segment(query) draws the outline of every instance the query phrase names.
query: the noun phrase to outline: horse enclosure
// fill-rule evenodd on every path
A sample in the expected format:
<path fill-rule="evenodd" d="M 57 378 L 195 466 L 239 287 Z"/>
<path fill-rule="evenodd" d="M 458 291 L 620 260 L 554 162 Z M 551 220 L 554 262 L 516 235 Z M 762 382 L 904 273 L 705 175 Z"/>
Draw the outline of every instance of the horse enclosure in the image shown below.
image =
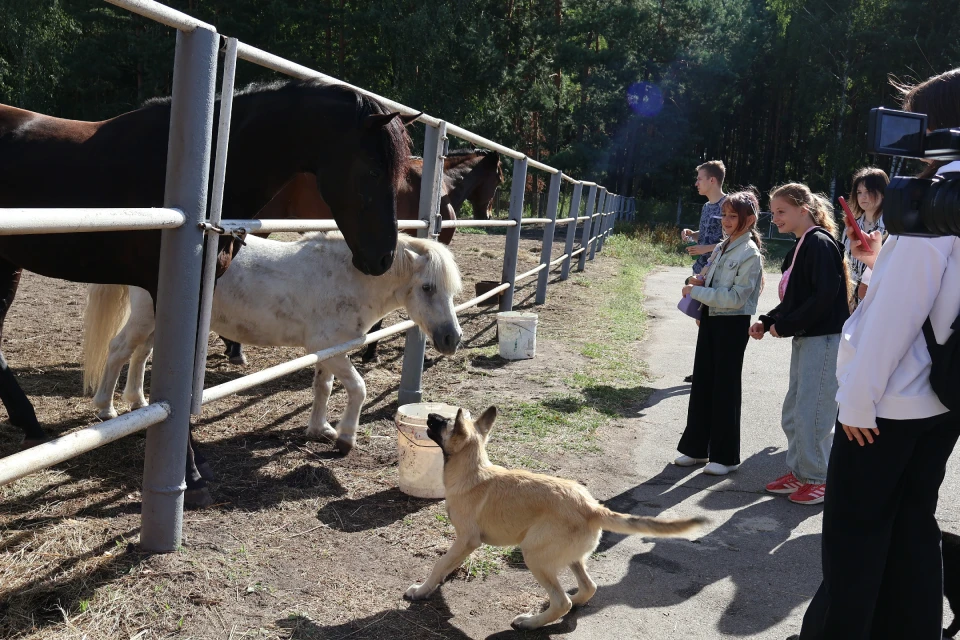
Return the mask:
<path fill-rule="evenodd" d="M 204 389 L 217 244 L 223 233 L 241 237 L 256 232 L 336 230 L 333 220 L 221 220 L 236 60 L 241 59 L 296 78 L 343 84 L 336 79 L 218 34 L 214 27 L 151 0 L 105 0 L 110 3 L 178 30 L 177 35 L 164 207 L 135 209 L 6 209 L 0 223 L 0 235 L 93 231 L 163 229 L 159 287 L 156 303 L 156 333 L 149 406 L 0 459 L 0 486 L 131 434 L 147 429 L 143 482 L 140 546 L 146 551 L 169 552 L 180 546 L 183 522 L 184 470 L 191 415 L 200 415 L 201 406 L 393 335 L 406 332 L 399 404 L 421 401 L 425 338 L 412 321 L 401 322 L 346 343 Z M 501 311 L 512 310 L 515 284 L 537 275 L 536 304 L 545 302 L 550 271 L 559 266 L 561 280 L 566 280 L 572 268 L 582 272 L 611 232 L 616 221 L 634 219 L 634 199 L 611 193 L 597 183 L 576 180 L 549 166 L 457 126 L 366 91 L 346 85 L 407 116 L 414 116 L 426 126 L 423 156 L 423 184 L 417 221 L 399 221 L 399 229 L 416 229 L 419 236 L 436 239 L 442 228 L 499 227 L 506 229 L 501 282 L 495 288 L 455 307 L 459 313 L 499 294 Z M 440 221 L 441 182 L 449 138 L 454 137 L 514 159 L 508 219 Z M 545 217 L 523 218 L 526 173 L 532 169 L 550 174 Z M 543 225 L 539 266 L 517 274 L 521 228 L 526 225 Z M 218 51 L 223 55 L 223 82 L 217 146 L 212 150 Z M 571 186 L 568 216 L 557 219 L 563 181 Z M 551 255 L 558 224 L 567 231 L 563 255 Z M 214 173 L 208 207 L 208 182 L 212 156 Z M 186 317 L 198 317 L 197 325 L 177 320 Z M 577 228 L 581 231 L 580 247 L 574 248 Z"/>

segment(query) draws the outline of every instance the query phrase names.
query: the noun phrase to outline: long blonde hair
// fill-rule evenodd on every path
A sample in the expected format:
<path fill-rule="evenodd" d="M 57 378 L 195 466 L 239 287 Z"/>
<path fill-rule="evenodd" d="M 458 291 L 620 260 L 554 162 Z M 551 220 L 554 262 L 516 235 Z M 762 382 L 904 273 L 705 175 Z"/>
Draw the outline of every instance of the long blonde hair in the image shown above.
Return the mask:
<path fill-rule="evenodd" d="M 813 193 L 806 185 L 799 183 L 788 183 L 773 189 L 769 195 L 770 199 L 781 198 L 789 201 L 806 211 L 811 217 L 815 225 L 823 228 L 837 240 L 839 228 L 832 207 L 825 195 Z M 848 305 L 853 312 L 855 288 L 845 256 L 841 259 L 846 288 Z"/>

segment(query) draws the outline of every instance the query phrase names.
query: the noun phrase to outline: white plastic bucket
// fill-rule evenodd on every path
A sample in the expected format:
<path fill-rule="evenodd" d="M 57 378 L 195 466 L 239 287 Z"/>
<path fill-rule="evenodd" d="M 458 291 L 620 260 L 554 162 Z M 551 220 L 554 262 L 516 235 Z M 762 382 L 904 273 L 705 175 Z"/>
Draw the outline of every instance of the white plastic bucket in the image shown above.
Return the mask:
<path fill-rule="evenodd" d="M 497 313 L 497 321 L 499 344 L 499 353 L 502 358 L 509 360 L 529 359 L 535 357 L 536 343 L 536 331 L 538 316 L 534 313 L 509 311 Z"/>
<path fill-rule="evenodd" d="M 396 417 L 398 451 L 399 455 L 399 487 L 402 492 L 414 497 L 425 498 L 445 498 L 443 480 L 443 457 L 441 449 L 427 434 L 427 416 L 431 413 L 436 413 L 453 420 L 457 414 L 458 408 L 444 403 L 414 403 L 399 407 Z"/>

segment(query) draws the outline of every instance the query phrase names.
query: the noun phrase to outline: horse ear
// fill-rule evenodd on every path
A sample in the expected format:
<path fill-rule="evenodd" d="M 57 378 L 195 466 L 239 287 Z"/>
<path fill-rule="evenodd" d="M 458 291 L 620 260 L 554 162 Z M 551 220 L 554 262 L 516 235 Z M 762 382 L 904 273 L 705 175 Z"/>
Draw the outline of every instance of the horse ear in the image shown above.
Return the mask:
<path fill-rule="evenodd" d="M 405 248 L 406 255 L 411 264 L 415 262 L 420 258 L 421 258 L 421 254 L 419 254 L 409 248 Z"/>
<path fill-rule="evenodd" d="M 387 114 L 374 114 L 366 116 L 363 122 L 363 127 L 365 130 L 372 131 L 380 129 L 385 127 L 396 118 L 402 115 L 398 112 L 395 112 Z"/>
<path fill-rule="evenodd" d="M 419 113 L 414 115 L 405 116 L 401 115 L 400 119 L 402 123 L 405 127 L 408 126 L 414 122 L 421 116 L 422 116 L 424 112 Z"/>

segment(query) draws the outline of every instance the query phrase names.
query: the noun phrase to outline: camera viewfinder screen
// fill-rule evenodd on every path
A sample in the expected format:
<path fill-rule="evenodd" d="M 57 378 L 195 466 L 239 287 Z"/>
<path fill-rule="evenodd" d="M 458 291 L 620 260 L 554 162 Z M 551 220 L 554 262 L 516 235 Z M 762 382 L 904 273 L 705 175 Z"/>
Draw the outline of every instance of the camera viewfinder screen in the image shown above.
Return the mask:
<path fill-rule="evenodd" d="M 923 119 L 909 116 L 884 113 L 880 119 L 879 146 L 892 151 L 901 151 L 905 155 L 918 154 L 922 153 L 923 145 L 922 135 Z"/>

